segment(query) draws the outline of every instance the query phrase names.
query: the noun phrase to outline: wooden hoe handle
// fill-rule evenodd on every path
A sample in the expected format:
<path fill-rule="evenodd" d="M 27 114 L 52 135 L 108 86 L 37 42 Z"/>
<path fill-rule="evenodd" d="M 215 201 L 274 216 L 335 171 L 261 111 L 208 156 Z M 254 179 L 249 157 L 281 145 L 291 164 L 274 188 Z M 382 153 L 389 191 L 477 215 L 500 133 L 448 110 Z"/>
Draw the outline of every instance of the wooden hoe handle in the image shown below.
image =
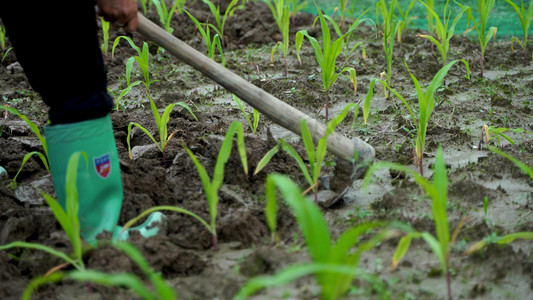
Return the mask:
<path fill-rule="evenodd" d="M 306 120 L 311 134 L 315 143 L 326 133 L 326 126 L 318 121 L 282 101 L 220 65 L 155 24 L 139 13 L 139 19 L 138 32 L 159 45 L 187 64 L 193 67 L 243 100 L 276 123 L 293 132 L 300 135 L 300 122 L 302 118 Z M 333 133 L 328 138 L 328 150 L 344 160 L 350 161 L 354 159 L 354 154 L 357 150 L 359 162 L 373 159 L 375 155 L 374 148 L 358 138 L 350 139 L 337 133 Z"/>

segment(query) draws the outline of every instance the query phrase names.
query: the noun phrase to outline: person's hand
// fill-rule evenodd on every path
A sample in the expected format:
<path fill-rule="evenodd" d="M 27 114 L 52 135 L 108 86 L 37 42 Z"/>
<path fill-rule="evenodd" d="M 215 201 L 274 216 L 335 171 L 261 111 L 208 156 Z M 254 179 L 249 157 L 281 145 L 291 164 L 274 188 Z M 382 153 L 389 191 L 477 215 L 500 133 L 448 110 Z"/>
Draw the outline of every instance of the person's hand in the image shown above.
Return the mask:
<path fill-rule="evenodd" d="M 103 17 L 107 21 L 111 23 L 114 28 L 124 28 L 128 32 L 132 32 L 136 31 L 138 26 L 137 9 L 137 5 L 135 0 L 97 0 L 98 15 Z"/>

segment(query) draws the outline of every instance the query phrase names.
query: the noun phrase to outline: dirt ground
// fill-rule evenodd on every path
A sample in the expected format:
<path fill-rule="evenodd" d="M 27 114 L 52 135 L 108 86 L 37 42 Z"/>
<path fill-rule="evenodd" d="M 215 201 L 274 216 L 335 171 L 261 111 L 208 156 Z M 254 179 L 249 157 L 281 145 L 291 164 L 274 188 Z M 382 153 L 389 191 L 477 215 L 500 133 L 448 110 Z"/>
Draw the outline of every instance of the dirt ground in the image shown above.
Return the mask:
<path fill-rule="evenodd" d="M 486 237 L 522 231 L 533 231 L 533 182 L 510 161 L 478 147 L 482 125 L 533 131 L 533 75 L 529 53 L 524 67 L 522 52 L 511 50 L 510 38 L 488 44 L 485 62 L 485 78 L 480 78 L 479 50 L 477 42 L 459 35 L 451 39 L 450 60 L 464 58 L 471 64 L 472 80 L 466 80 L 464 65 L 457 64 L 446 77 L 446 85 L 438 90 L 436 108 L 429 125 L 424 156 L 425 176 L 430 178 L 437 146 L 442 145 L 449 172 L 449 220 L 452 230 L 464 216 L 469 216 L 450 255 L 453 297 L 457 299 L 529 299 L 533 291 L 533 242 L 519 240 L 506 247 L 491 245 L 480 253 L 468 256 L 462 254 L 473 243 Z M 154 205 L 178 205 L 209 219 L 208 207 L 196 169 L 180 143 L 185 142 L 212 174 L 220 143 L 230 123 L 235 120 L 243 122 L 246 133 L 245 142 L 251 171 L 279 137 L 289 142 L 303 155 L 305 150 L 298 137 L 262 116 L 257 133 L 253 135 L 230 94 L 196 71 L 151 44 L 153 85 L 152 94 L 159 108 L 182 100 L 194 109 L 198 122 L 183 110 L 175 108 L 169 122 L 169 132 L 177 131 L 165 151 L 165 159 L 147 136 L 134 130 L 132 140 L 135 158 L 129 159 L 126 140 L 128 123 L 138 122 L 155 134 L 157 129 L 148 102 L 139 85 L 112 114 L 124 185 L 124 203 L 120 219 L 120 225 Z M 309 261 L 304 242 L 290 209 L 282 207 L 279 217 L 282 245 L 272 245 L 264 214 L 264 184 L 267 174 L 276 172 L 288 175 L 304 189 L 308 187 L 294 160 L 283 152 L 278 153 L 264 170 L 255 176 L 244 174 L 237 155 L 234 150 L 226 168 L 225 182 L 221 189 L 217 227 L 220 249 L 213 251 L 209 232 L 193 218 L 177 213 L 167 213 L 166 233 L 147 239 L 134 235 L 131 241 L 144 255 L 147 260 L 176 290 L 181 299 L 231 299 L 245 282 L 256 275 L 273 274 L 291 264 Z M 259 2 L 250 2 L 227 21 L 225 54 L 228 69 L 311 116 L 324 120 L 324 94 L 314 52 L 306 39 L 302 52 L 302 65 L 298 63 L 293 44 L 289 56 L 289 75 L 284 77 L 284 62 L 277 53 L 274 63 L 270 63 L 270 51 L 274 43 L 281 39 L 267 5 Z M 50 175 L 38 160 L 30 159 L 18 177 L 19 188 L 9 189 L 10 179 L 16 174 L 26 153 L 43 150 L 37 139 L 16 116 L 6 114 L 1 120 L 0 163 L 8 172 L 10 178 L 0 177 L 0 245 L 15 241 L 41 243 L 67 253 L 71 250 L 68 239 L 34 187 L 53 193 Z M 362 179 L 353 180 L 343 187 L 331 186 L 333 193 L 345 192 L 335 205 L 322 209 L 334 238 L 351 226 L 372 220 L 396 220 L 410 224 L 416 230 L 434 232 L 430 202 L 411 178 L 381 169 L 365 192 L 362 188 Z M 392 272 L 389 268 L 398 239 L 393 239 L 364 254 L 360 267 L 382 278 L 384 286 L 370 286 L 356 281 L 346 299 L 446 299 L 446 281 L 429 246 L 421 241 L 415 241 L 397 269 Z M 385 99 L 382 88 L 377 86 L 368 125 L 363 125 L 362 114 L 355 120 L 350 116 L 337 130 L 348 137 L 359 137 L 375 148 L 377 161 L 392 161 L 413 167 L 414 127 L 399 99 Z M 339 57 L 357 70 L 358 91 L 355 95 L 351 83 L 343 76 L 332 86 L 329 115 L 335 115 L 349 103 L 364 101 L 370 79 L 379 77 L 386 67 L 380 39 L 372 26 L 364 25 L 357 30 L 353 42 L 362 41 L 366 48 L 366 60 L 358 49 L 352 57 Z M 411 101 L 417 95 L 402 61 L 406 61 L 414 75 L 426 86 L 440 67 L 437 55 L 426 41 L 416 36 L 421 30 L 409 30 L 395 47 L 392 86 Z M 62 263 L 59 259 L 38 251 L 0 251 L 0 299 L 18 299 L 31 279 Z M 42 127 L 46 122 L 46 108 L 28 83 L 12 51 L 0 65 L 0 91 L 2 102 L 16 108 Z M 38 288 L 34 299 L 135 299 L 135 295 L 124 289 L 93 285 L 89 290 L 85 284 L 68 280 Z M 129 272 L 142 276 L 141 271 L 125 256 L 112 247 L 101 247 L 86 253 L 85 262 L 88 268 L 109 272 Z M 261 291 L 253 299 L 319 299 L 319 288 L 311 276 L 286 285 Z M 106 56 L 110 92 L 115 93 L 123 86 L 126 60 L 135 53 L 126 42 L 120 42 L 114 57 Z M 501 149 L 533 167 L 532 134 L 510 132 L 514 145 L 503 139 Z M 206 48 L 192 22 L 183 14 L 173 18 L 174 34 L 205 54 Z M 321 31 L 311 27 L 315 17 L 302 13 L 294 17 L 291 35 L 304 28 L 317 37 Z M 327 182 L 341 175 L 333 166 L 327 166 L 322 171 L 321 202 L 326 201 Z M 197 1 L 185 7 L 202 22 L 209 19 L 209 9 Z M 139 47 L 144 38 L 136 32 L 132 37 Z M 157 15 L 151 9 L 147 16 L 158 24 Z M 488 197 L 488 210 L 485 216 L 483 204 Z M 111 43 L 118 33 L 111 32 Z"/>

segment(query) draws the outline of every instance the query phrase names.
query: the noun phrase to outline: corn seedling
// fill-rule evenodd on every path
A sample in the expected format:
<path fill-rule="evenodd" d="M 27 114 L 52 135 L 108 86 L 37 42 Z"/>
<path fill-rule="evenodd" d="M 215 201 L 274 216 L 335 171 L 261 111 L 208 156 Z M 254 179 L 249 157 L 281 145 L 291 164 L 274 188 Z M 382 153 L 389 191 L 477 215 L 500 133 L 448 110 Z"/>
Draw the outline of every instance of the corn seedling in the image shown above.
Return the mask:
<path fill-rule="evenodd" d="M 510 138 L 507 134 L 503 134 L 508 131 L 516 133 L 523 133 L 527 134 L 532 135 L 532 133 L 520 128 L 512 129 L 499 127 L 499 128 L 492 127 L 485 124 L 482 129 L 480 140 L 479 142 L 478 149 L 481 150 L 481 146 L 483 141 L 483 137 L 485 137 L 485 143 L 487 146 L 490 141 L 495 139 L 498 146 L 501 147 L 501 138 L 505 139 L 511 144 L 515 144 L 514 140 Z"/>
<path fill-rule="evenodd" d="M 197 120 L 198 120 L 195 115 L 187 104 L 183 102 L 179 102 L 170 104 L 165 108 L 164 112 L 160 115 L 158 110 L 150 96 L 150 103 L 157 127 L 159 134 L 159 142 L 155 139 L 153 135 L 145 128 L 141 125 L 135 122 L 130 122 L 128 126 L 127 141 L 129 157 L 133 159 L 130 140 L 131 140 L 131 135 L 132 127 L 134 126 L 138 128 L 142 131 L 154 142 L 161 152 L 163 156 L 163 161 L 166 162 L 165 151 L 167 145 L 170 140 L 177 131 L 172 132 L 174 133 L 169 134 L 167 125 L 169 121 L 170 115 L 173 109 L 176 105 L 180 106 L 184 108 Z"/>
<path fill-rule="evenodd" d="M 468 62 L 462 59 L 458 60 L 455 60 L 442 67 L 433 78 L 424 93 L 419 82 L 409 69 L 406 62 L 404 62 L 406 68 L 410 75 L 417 92 L 418 106 L 418 118 L 414 112 L 414 107 L 410 106 L 403 96 L 393 89 L 383 80 L 379 80 L 382 84 L 398 98 L 399 98 L 406 107 L 417 130 L 415 153 L 415 164 L 419 167 L 421 175 L 423 172 L 423 155 L 425 147 L 425 142 L 427 127 L 432 113 L 434 109 L 435 101 L 435 92 L 441 85 L 450 68 L 459 61 L 463 62 L 466 68 L 467 74 L 466 78 L 470 79 L 470 74 Z M 370 85 L 369 90 L 365 102 L 365 106 L 370 105 L 367 101 L 372 98 L 374 85 L 378 79 L 372 79 Z M 369 111 L 364 109 L 363 110 L 365 125 L 367 120 Z"/>
<path fill-rule="evenodd" d="M 373 173 L 377 170 L 383 168 L 387 168 L 405 173 L 411 175 L 429 196 L 432 202 L 432 214 L 435 225 L 436 237 L 428 232 L 410 232 L 400 239 L 396 250 L 393 256 L 391 269 L 395 269 L 398 265 L 399 261 L 405 256 L 410 246 L 412 239 L 423 238 L 431 248 L 440 264 L 442 269 L 446 274 L 448 293 L 448 299 L 452 300 L 451 287 L 451 276 L 449 268 L 449 255 L 454 244 L 461 227 L 464 223 L 464 219 L 460 222 L 452 234 L 450 232 L 446 208 L 447 208 L 448 180 L 446 168 L 441 147 L 439 146 L 437 152 L 434 172 L 433 177 L 433 182 L 431 182 L 415 171 L 405 166 L 399 164 L 386 162 L 380 162 L 373 165 L 368 169 L 364 179 L 363 188 L 367 188 Z"/>
<path fill-rule="evenodd" d="M 319 208 L 303 196 L 301 190 L 288 177 L 278 174 L 270 174 L 267 178 L 265 188 L 266 203 L 265 216 L 273 237 L 278 237 L 276 232 L 277 214 L 276 186 L 278 188 L 282 197 L 293 211 L 301 231 L 305 238 L 307 248 L 313 263 L 330 266 L 332 270 L 321 270 L 316 272 L 317 280 L 322 289 L 321 294 L 321 299 L 340 299 L 348 290 L 352 284 L 354 277 L 362 273 L 357 272 L 353 273 L 335 271 L 335 267 L 349 267 L 354 270 L 358 270 L 359 261 L 362 253 L 371 249 L 384 240 L 393 236 L 395 231 L 384 222 L 371 222 L 360 224 L 345 231 L 339 238 L 336 243 L 333 243 L 327 223 Z M 368 234 L 372 235 L 369 239 L 361 240 L 362 236 Z M 379 229 L 377 233 L 373 231 Z"/>
<path fill-rule="evenodd" d="M 209 6 L 210 10 L 213 15 L 215 19 L 216 27 L 214 27 L 216 32 L 222 40 L 222 46 L 225 46 L 225 42 L 224 29 L 226 21 L 229 16 L 233 15 L 234 11 L 238 8 L 236 5 L 240 0 L 233 0 L 228 4 L 226 8 L 223 16 L 221 16 L 220 6 L 216 6 L 212 1 L 208 0 L 201 0 Z"/>
<path fill-rule="evenodd" d="M 319 178 L 324 161 L 327 149 L 327 138 L 333 133 L 335 129 L 345 118 L 349 110 L 353 107 L 355 107 L 357 113 L 358 109 L 357 104 L 349 104 L 342 112 L 328 123 L 325 135 L 317 141 L 316 150 L 312 138 L 305 119 L 301 119 L 300 124 L 302 137 L 307 155 L 310 170 L 308 170 L 303 160 L 294 148 L 284 140 L 280 139 L 277 145 L 267 152 L 267 153 L 259 162 L 254 172 L 254 175 L 261 171 L 268 163 L 274 155 L 278 152 L 280 147 L 295 160 L 307 181 L 310 187 L 314 191 L 315 203 L 318 204 L 318 190 Z"/>
<path fill-rule="evenodd" d="M 144 84 L 148 93 L 151 84 L 156 81 L 150 81 L 150 77 L 149 64 L 150 66 L 148 44 L 144 41 L 142 50 L 138 47 L 135 44 L 131 38 L 124 36 L 120 36 L 115 39 L 112 49 L 112 57 L 114 56 L 114 52 L 121 39 L 125 39 L 130 45 L 138 54 L 137 56 L 133 56 L 128 59 L 126 63 L 126 76 L 127 86 L 131 85 L 130 84 L 130 80 L 134 62 L 138 62 L 137 63 L 143 74 Z"/>
<path fill-rule="evenodd" d="M 0 246 L 0 250 L 7 250 L 13 248 L 23 248 L 39 250 L 58 257 L 69 263 L 76 268 L 81 270 L 85 269 L 82 257 L 82 243 L 80 233 L 80 225 L 78 217 L 78 195 L 76 182 L 77 178 L 77 172 L 79 159 L 83 154 L 88 170 L 88 160 L 84 152 L 75 152 L 69 159 L 67 169 L 65 190 L 66 188 L 66 205 L 65 210 L 59 203 L 59 202 L 49 195 L 43 192 L 41 192 L 47 203 L 51 209 L 55 217 L 67 235 L 71 243 L 74 253 L 72 258 L 64 253 L 47 246 L 39 244 L 16 241 L 9 244 Z"/>
<path fill-rule="evenodd" d="M 233 96 L 232 94 L 234 100 L 245 117 L 253 134 L 255 134 L 259 124 L 260 115 L 258 110 L 254 108 L 252 114 L 253 122 L 249 115 L 245 110 L 244 107 L 241 102 L 237 96 L 233 94 Z"/>
<path fill-rule="evenodd" d="M 126 74 L 127 88 L 122 91 L 127 94 L 132 87 L 138 84 L 137 82 L 130 84 L 130 79 L 134 61 L 136 61 L 143 73 L 145 88 L 155 120 L 159 135 L 159 143 L 149 131 L 139 124 L 135 122 L 130 122 L 128 126 L 127 140 L 129 156 L 132 160 L 131 145 L 130 143 L 132 127 L 135 126 L 144 132 L 157 146 L 162 153 L 163 157 L 163 161 L 166 161 L 165 152 L 166 147 L 169 141 L 177 131 L 169 134 L 167 125 L 169 120 L 170 114 L 175 106 L 178 105 L 184 108 L 197 120 L 197 118 L 188 105 L 184 102 L 180 102 L 169 104 L 165 109 L 161 115 L 150 94 L 150 86 L 154 81 L 150 81 L 149 62 L 149 56 L 148 45 L 145 41 L 143 44 L 143 50 L 139 49 L 129 37 L 119 36 L 115 41 L 113 46 L 112 55 L 121 38 L 125 39 L 129 42 L 130 46 L 137 51 L 138 55 L 128 58 L 126 65 Z"/>
<path fill-rule="evenodd" d="M 480 73 L 480 77 L 483 78 L 484 68 L 484 57 L 486 48 L 490 40 L 495 38 L 497 30 L 497 27 L 490 27 L 487 31 L 487 26 L 490 13 L 495 2 L 495 0 L 478 0 L 477 13 L 480 16 L 478 21 L 474 16 L 471 7 L 457 3 L 467 13 L 469 22 L 472 21 L 475 30 L 476 30 L 481 52 L 480 57 L 480 64 L 481 68 Z M 472 29 L 466 30 L 468 31 Z"/>
<path fill-rule="evenodd" d="M 392 71 L 393 53 L 395 36 L 398 31 L 400 26 L 399 22 L 395 20 L 394 11 L 398 0 L 391 0 L 388 8 L 385 0 L 380 0 L 376 5 L 376 19 L 377 21 L 380 13 L 383 18 L 383 37 L 382 41 L 384 54 L 386 59 L 386 71 L 382 73 L 381 77 L 385 76 L 385 80 L 388 86 L 391 86 L 392 75 Z M 390 91 L 385 94 L 386 99 L 390 98 Z"/>
<path fill-rule="evenodd" d="M 322 78 L 322 82 L 326 98 L 325 109 L 326 123 L 328 119 L 329 91 L 333 83 L 335 83 L 339 75 L 345 72 L 348 72 L 350 81 L 352 82 L 355 94 L 357 91 L 357 87 L 356 70 L 352 67 L 345 67 L 338 73 L 336 73 L 336 61 L 342 49 L 342 47 L 346 37 L 356 29 L 365 19 L 359 19 L 354 22 L 348 30 L 347 32 L 339 36 L 336 40 L 332 40 L 329 28 L 326 19 L 321 11 L 317 6 L 318 13 L 322 31 L 322 47 L 316 39 L 308 34 L 307 30 L 297 31 L 295 41 L 298 59 L 301 65 L 300 50 L 305 36 L 308 39 L 315 51 L 315 57 L 321 70 Z M 352 51 L 359 45 L 357 44 Z"/>
<path fill-rule="evenodd" d="M 284 58 L 285 66 L 285 76 L 288 76 L 288 62 L 287 60 L 289 48 L 289 37 L 290 15 L 290 7 L 286 0 L 265 0 L 270 9 L 275 20 L 279 30 L 282 35 L 282 41 L 277 43 L 273 48 L 271 52 L 271 64 L 273 61 L 273 57 L 276 50 L 281 46 L 282 53 Z"/>
<path fill-rule="evenodd" d="M 514 43 L 516 42 L 519 44 L 523 51 L 524 66 L 528 65 L 527 54 L 528 38 L 528 34 L 529 28 L 533 19 L 533 0 L 530 1 L 527 10 L 526 10 L 524 6 L 524 2 L 522 0 L 520 8 L 511 0 L 505 0 L 515 11 L 519 17 L 523 33 L 523 37 L 521 41 L 519 38 L 513 36 L 511 40 L 511 47 L 513 48 Z"/>
<path fill-rule="evenodd" d="M 411 22 L 414 18 L 409 16 L 410 12 L 417 0 L 411 0 L 411 1 L 405 10 L 400 6 L 401 5 L 396 6 L 398 13 L 401 18 L 398 22 L 397 40 L 400 45 L 402 41 L 402 34 L 408 29 Z"/>
<path fill-rule="evenodd" d="M 21 118 L 29 127 L 32 132 L 36 135 L 40 142 L 43 148 L 44 154 L 37 151 L 33 151 L 25 155 L 22 161 L 21 166 L 11 182 L 10 185 L 12 189 L 17 189 L 17 184 L 16 180 L 22 169 L 29 159 L 34 155 L 38 156 L 48 172 L 50 172 L 48 161 L 47 143 L 40 130 L 35 123 L 34 123 L 25 115 L 19 112 L 14 108 L 6 106 L 0 105 L 0 110 L 4 110 L 8 112 Z"/>
<path fill-rule="evenodd" d="M 202 24 L 191 14 L 188 11 L 184 10 L 185 12 L 191 19 L 195 24 L 203 39 L 206 45 L 208 51 L 207 55 L 210 59 L 215 60 L 214 58 L 215 54 L 215 50 L 218 48 L 220 55 L 221 62 L 222 66 L 225 66 L 225 60 L 224 55 L 222 49 L 221 37 L 216 33 L 211 39 L 210 26 L 214 28 L 212 24 Z M 205 25 L 205 28 L 202 26 Z"/>
<path fill-rule="evenodd" d="M 103 42 L 101 46 L 101 50 L 103 54 L 107 57 L 109 49 L 109 31 L 110 23 L 104 20 L 103 16 L 101 19 L 101 26 L 102 30 Z"/>
<path fill-rule="evenodd" d="M 112 245 L 128 256 L 139 268 L 144 273 L 151 283 L 152 287 L 146 286 L 142 279 L 130 273 L 119 272 L 110 274 L 99 271 L 87 269 L 79 269 L 65 273 L 57 272 L 50 275 L 34 278 L 26 288 L 22 297 L 23 300 L 29 300 L 34 290 L 45 284 L 58 282 L 62 280 L 67 279 L 88 283 L 92 283 L 104 286 L 111 286 L 124 287 L 129 289 L 143 299 L 154 300 L 170 300 L 177 299 L 174 289 L 166 283 L 160 272 L 154 272 L 140 252 L 131 244 L 124 242 L 118 242 Z"/>
<path fill-rule="evenodd" d="M 173 4 L 168 10 L 165 0 L 151 0 L 155 6 L 161 23 L 163 27 L 168 33 L 173 34 L 174 29 L 170 27 L 172 18 L 175 13 L 181 13 L 185 2 L 185 0 L 176 0 Z"/>
<path fill-rule="evenodd" d="M 210 218 L 210 226 L 213 239 L 213 248 L 217 249 L 216 219 L 218 211 L 218 204 L 219 200 L 218 191 L 224 180 L 224 171 L 225 165 L 229 158 L 231 153 L 233 142 L 233 137 L 237 134 L 237 147 L 245 175 L 248 175 L 248 166 L 245 146 L 244 143 L 244 136 L 242 123 L 234 120 L 229 127 L 221 146 L 214 169 L 212 179 L 210 179 L 205 167 L 200 163 L 194 153 L 184 144 L 183 146 L 193 161 L 201 180 L 208 203 Z"/>
<path fill-rule="evenodd" d="M 430 7 L 421 1 L 422 4 L 426 6 L 428 13 L 433 15 L 435 22 L 435 29 L 434 29 L 437 39 L 431 35 L 417 35 L 420 37 L 426 38 L 434 44 L 437 48 L 441 56 L 441 60 L 443 67 L 447 62 L 447 57 L 449 49 L 451 39 L 454 35 L 455 28 L 458 22 L 462 16 L 466 9 L 462 7 L 461 11 L 455 16 L 450 26 L 451 11 L 448 8 L 449 0 L 447 0 L 444 8 L 443 15 L 443 19 L 441 20 L 436 12 Z"/>

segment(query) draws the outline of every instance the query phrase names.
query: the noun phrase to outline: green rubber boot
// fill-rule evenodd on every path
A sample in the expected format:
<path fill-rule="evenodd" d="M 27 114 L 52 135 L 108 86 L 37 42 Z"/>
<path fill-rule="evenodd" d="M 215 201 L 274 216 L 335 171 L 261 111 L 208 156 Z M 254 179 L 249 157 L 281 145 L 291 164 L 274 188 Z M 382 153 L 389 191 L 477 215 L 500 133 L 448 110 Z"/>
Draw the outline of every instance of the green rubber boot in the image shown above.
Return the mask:
<path fill-rule="evenodd" d="M 111 117 L 108 115 L 101 118 L 70 124 L 46 125 L 44 129 L 48 150 L 48 158 L 57 198 L 62 207 L 66 208 L 66 174 L 68 161 L 71 155 L 76 152 L 86 152 L 89 167 L 88 171 L 85 163 L 79 163 L 78 168 L 78 177 L 77 182 L 79 209 L 79 218 L 82 237 L 90 244 L 96 244 L 96 236 L 105 231 L 112 232 L 115 239 L 122 228 L 117 225 L 123 198 L 123 189 L 117 150 L 112 128 Z M 139 230 L 143 236 L 148 237 L 157 234 L 159 230 L 155 222 L 163 222 L 163 216 L 160 212 L 150 216 L 146 222 L 140 226 L 128 230 Z M 117 237 L 122 240 L 129 237 L 128 231 Z"/>

